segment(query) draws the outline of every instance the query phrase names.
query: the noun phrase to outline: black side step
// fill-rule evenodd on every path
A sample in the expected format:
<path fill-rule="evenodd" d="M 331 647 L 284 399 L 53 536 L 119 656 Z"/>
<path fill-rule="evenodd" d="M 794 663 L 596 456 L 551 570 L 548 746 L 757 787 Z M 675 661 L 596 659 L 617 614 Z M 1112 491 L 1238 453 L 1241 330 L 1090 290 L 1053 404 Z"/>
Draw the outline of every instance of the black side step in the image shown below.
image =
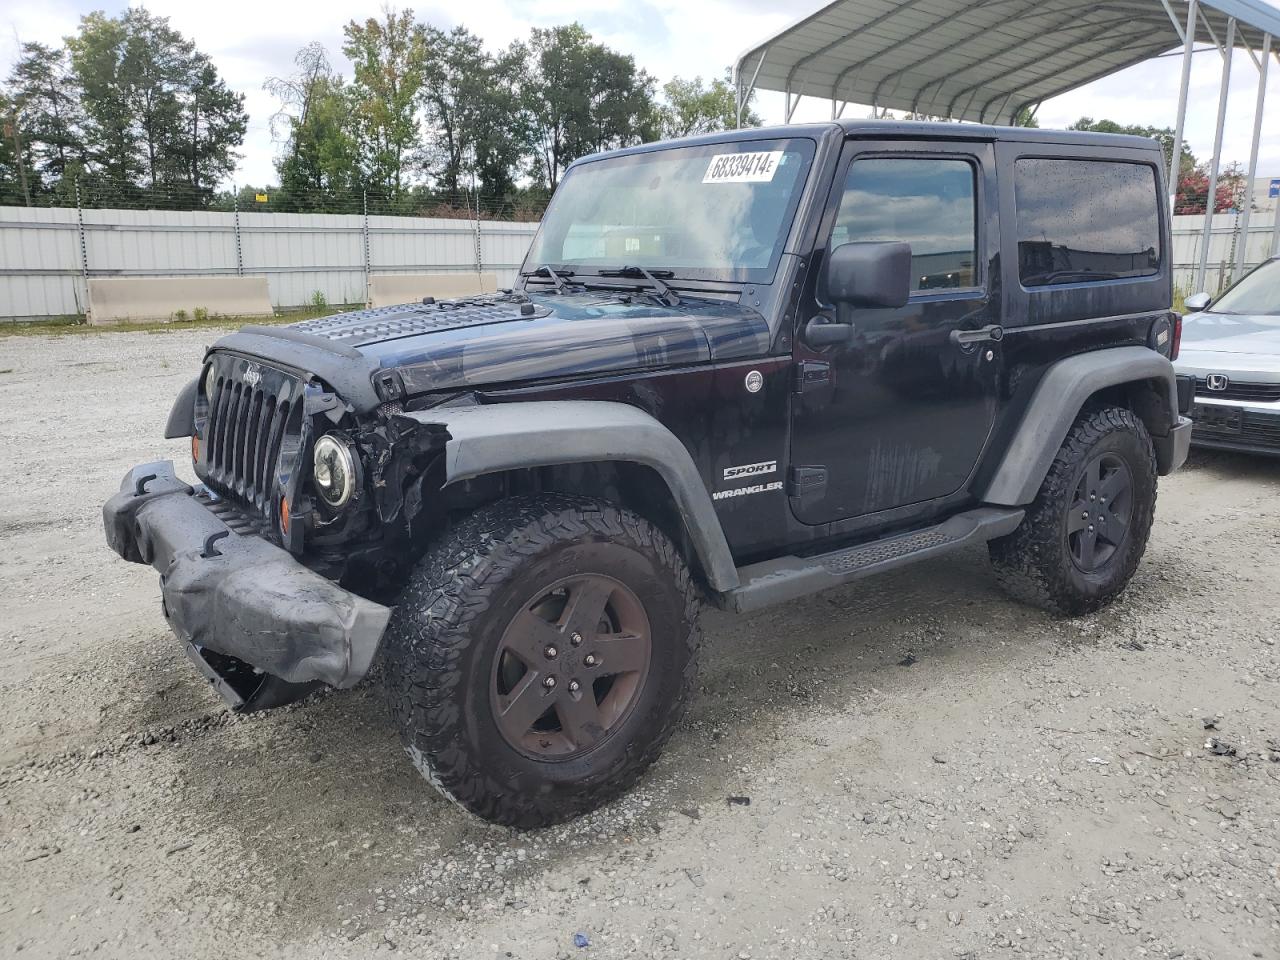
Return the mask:
<path fill-rule="evenodd" d="M 740 586 L 719 595 L 719 604 L 726 609 L 746 612 L 809 594 L 1010 533 L 1018 526 L 1024 515 L 1023 509 L 984 507 L 959 514 L 935 526 L 811 557 L 787 556 L 739 568 Z"/>

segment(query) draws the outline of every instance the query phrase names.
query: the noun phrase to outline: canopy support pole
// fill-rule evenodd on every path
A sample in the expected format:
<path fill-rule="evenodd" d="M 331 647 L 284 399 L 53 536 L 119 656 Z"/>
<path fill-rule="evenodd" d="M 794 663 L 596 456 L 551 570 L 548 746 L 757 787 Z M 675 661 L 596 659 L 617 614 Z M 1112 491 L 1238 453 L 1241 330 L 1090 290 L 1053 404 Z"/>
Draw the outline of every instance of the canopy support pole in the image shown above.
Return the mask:
<path fill-rule="evenodd" d="M 1194 42 L 1196 33 L 1197 0 L 1189 0 L 1187 26 L 1184 36 L 1184 45 L 1181 69 L 1181 78 L 1168 186 L 1170 197 L 1170 212 L 1174 211 L 1181 166 L 1181 156 Z"/>
<path fill-rule="evenodd" d="M 741 128 L 743 116 L 755 87 L 758 76 L 770 49 L 766 47 L 762 52 L 750 80 L 745 88 L 741 88 L 738 94 L 735 127 Z"/>
<path fill-rule="evenodd" d="M 1225 53 L 1225 48 L 1221 40 L 1219 39 L 1203 9 L 1200 9 L 1199 14 L 1201 23 L 1209 35 L 1213 43 L 1220 51 Z"/>
<path fill-rule="evenodd" d="M 1214 146 L 1211 162 L 1206 201 L 1206 210 L 1198 270 L 1196 275 L 1195 292 L 1204 291 L 1212 230 L 1223 139 L 1236 27 L 1236 18 L 1229 18 L 1224 53 Z"/>
<path fill-rule="evenodd" d="M 786 96 L 785 121 L 788 124 L 792 122 L 793 116 L 797 108 L 807 86 L 807 81 L 802 81 L 800 87 L 793 96 L 790 87 L 790 83 L 787 84 Z"/>
<path fill-rule="evenodd" d="M 1161 3 L 1174 29 L 1178 36 L 1179 41 L 1185 44 L 1186 40 L 1186 34 L 1181 24 L 1178 20 L 1170 4 L 1169 0 L 1160 0 Z"/>
<path fill-rule="evenodd" d="M 1272 39 L 1269 33 L 1264 35 L 1259 64 L 1259 79 L 1252 136 L 1252 140 L 1240 226 L 1241 236 L 1237 251 L 1237 257 L 1232 276 L 1232 282 L 1238 280 L 1242 273 L 1246 263 L 1249 240 L 1249 228 L 1254 192 L 1254 186 L 1267 88 L 1267 78 Z"/>

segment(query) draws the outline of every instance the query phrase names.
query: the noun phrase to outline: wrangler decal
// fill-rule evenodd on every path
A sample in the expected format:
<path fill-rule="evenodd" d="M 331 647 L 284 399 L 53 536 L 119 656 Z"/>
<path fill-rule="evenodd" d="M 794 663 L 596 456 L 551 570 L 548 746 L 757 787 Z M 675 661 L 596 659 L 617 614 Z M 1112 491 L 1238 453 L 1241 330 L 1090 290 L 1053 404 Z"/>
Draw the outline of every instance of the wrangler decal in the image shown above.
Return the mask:
<path fill-rule="evenodd" d="M 775 481 L 767 484 L 760 484 L 744 487 L 733 488 L 712 493 L 712 500 L 720 500 L 772 491 L 781 490 L 783 485 L 781 481 Z"/>

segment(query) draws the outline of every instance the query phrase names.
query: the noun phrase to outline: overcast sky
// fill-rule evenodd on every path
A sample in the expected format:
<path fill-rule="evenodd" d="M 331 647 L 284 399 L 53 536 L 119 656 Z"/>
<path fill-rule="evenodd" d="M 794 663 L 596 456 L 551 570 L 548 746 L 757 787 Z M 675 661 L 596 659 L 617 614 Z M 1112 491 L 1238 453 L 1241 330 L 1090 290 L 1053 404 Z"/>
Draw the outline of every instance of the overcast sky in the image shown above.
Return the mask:
<path fill-rule="evenodd" d="M 465 4 L 421 3 L 413 5 L 419 19 L 444 28 L 461 23 L 496 47 L 526 35 L 531 27 L 579 21 L 601 42 L 633 56 L 661 82 L 673 76 L 718 76 L 744 50 L 822 3 L 816 0 L 792 4 L 763 0 L 471 0 Z M 379 15 L 383 0 L 350 0 L 340 5 L 305 0 L 185 2 L 154 0 L 145 6 L 161 15 L 211 57 L 231 87 L 245 94 L 250 121 L 236 182 L 257 185 L 275 181 L 269 120 L 277 105 L 262 89 L 263 78 L 291 73 L 293 55 L 303 44 L 319 39 L 348 78 L 352 70 L 340 53 L 342 26 L 348 19 Z M 1043 104 L 1038 115 L 1042 127 L 1062 127 L 1083 115 L 1122 122 L 1172 126 L 1177 106 L 1179 57 L 1168 57 L 1143 64 Z M 74 30 L 81 14 L 105 5 L 81 0 L 43 0 L 8 4 L 0 16 L 0 71 L 7 76 L 21 39 L 55 44 Z M 1196 55 L 1186 136 L 1192 149 L 1203 158 L 1211 153 L 1221 59 L 1211 51 Z M 1247 162 L 1258 71 L 1242 50 L 1235 59 L 1223 159 Z M 1280 65 L 1272 60 L 1259 175 L 1280 177 Z M 766 93 L 756 107 L 767 123 L 782 122 L 782 95 Z M 796 120 L 827 118 L 828 103 L 805 99 L 796 113 Z"/>

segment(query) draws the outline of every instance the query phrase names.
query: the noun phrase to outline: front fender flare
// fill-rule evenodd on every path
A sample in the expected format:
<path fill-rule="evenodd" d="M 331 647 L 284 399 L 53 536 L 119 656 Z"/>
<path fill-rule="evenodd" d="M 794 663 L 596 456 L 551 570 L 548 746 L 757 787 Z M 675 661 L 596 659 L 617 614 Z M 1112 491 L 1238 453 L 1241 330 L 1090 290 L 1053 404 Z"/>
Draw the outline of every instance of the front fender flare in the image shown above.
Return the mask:
<path fill-rule="evenodd" d="M 1179 424 L 1176 383 L 1172 364 L 1167 358 L 1146 347 L 1126 346 L 1098 350 L 1070 357 L 1054 363 L 1041 378 L 1011 442 L 981 499 L 985 503 L 1014 506 L 1024 505 L 1033 501 L 1074 421 L 1090 396 L 1105 388 L 1147 381 L 1158 382 L 1156 418 L 1164 422 L 1146 424 L 1158 446 Z"/>
<path fill-rule="evenodd" d="M 712 588 L 721 592 L 735 588 L 739 581 L 732 555 L 705 485 L 686 447 L 674 434 L 644 410 L 622 403 L 607 401 L 544 401 L 503 403 L 469 407 L 439 408 L 402 414 L 421 423 L 443 427 L 449 436 L 445 449 L 446 484 L 506 470 L 574 463 L 629 461 L 652 467 L 667 484 Z"/>
<path fill-rule="evenodd" d="M 175 400 L 167 420 L 164 437 L 169 439 L 192 436 L 194 432 L 194 412 L 198 389 L 198 379 L 193 379 L 182 388 Z"/>

